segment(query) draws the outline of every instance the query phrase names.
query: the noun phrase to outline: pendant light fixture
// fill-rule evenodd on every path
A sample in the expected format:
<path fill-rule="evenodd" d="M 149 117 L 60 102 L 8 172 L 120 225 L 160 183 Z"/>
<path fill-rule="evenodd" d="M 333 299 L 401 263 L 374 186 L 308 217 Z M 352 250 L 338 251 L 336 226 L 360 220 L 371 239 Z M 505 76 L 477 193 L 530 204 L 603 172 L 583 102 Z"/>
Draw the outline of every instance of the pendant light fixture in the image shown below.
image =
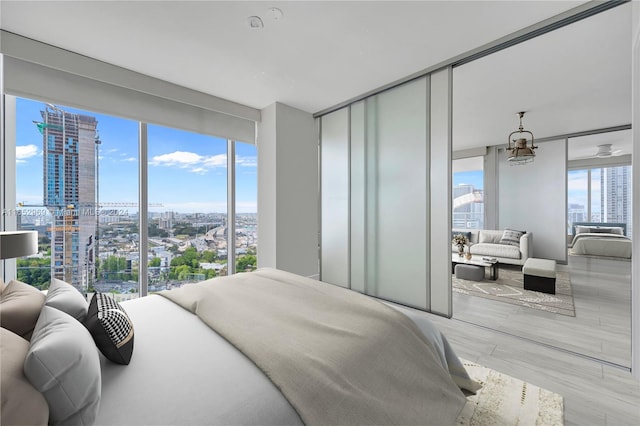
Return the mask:
<path fill-rule="evenodd" d="M 518 112 L 520 122 L 518 130 L 510 133 L 508 137 L 507 158 L 508 162 L 513 165 L 519 165 L 533 162 L 535 155 L 534 150 L 538 148 L 534 144 L 534 137 L 533 133 L 523 128 L 522 121 L 525 112 Z M 519 138 L 511 140 L 511 137 L 517 133 Z M 530 143 L 524 134 L 528 133 L 530 136 Z"/>

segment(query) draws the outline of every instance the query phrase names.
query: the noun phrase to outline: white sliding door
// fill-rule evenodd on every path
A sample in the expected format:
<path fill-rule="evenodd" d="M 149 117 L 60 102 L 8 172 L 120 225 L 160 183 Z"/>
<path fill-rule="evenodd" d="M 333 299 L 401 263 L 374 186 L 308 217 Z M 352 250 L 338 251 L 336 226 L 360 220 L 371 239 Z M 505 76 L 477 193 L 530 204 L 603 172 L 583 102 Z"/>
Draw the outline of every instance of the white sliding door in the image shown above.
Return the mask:
<path fill-rule="evenodd" d="M 348 135 L 349 123 L 349 108 L 347 107 L 322 117 L 321 122 L 321 238 L 321 277 L 323 281 L 346 287 L 349 287 L 349 139 Z"/>
<path fill-rule="evenodd" d="M 365 216 L 367 243 L 364 256 L 367 267 L 367 278 L 365 284 L 365 292 L 374 296 L 423 309 L 427 308 L 427 293 L 428 273 L 427 248 L 429 239 L 427 201 L 428 197 L 427 118 L 427 79 L 423 78 L 379 94 L 367 100 L 366 178 L 366 207 Z"/>

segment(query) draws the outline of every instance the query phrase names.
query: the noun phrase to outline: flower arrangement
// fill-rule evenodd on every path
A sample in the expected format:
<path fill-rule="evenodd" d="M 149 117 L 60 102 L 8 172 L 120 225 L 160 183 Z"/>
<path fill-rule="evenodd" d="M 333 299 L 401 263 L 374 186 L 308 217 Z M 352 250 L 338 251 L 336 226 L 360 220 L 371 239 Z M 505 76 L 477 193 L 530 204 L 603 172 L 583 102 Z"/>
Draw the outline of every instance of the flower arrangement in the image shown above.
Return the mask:
<path fill-rule="evenodd" d="M 462 256 L 464 252 L 464 247 L 467 243 L 468 245 L 468 240 L 466 236 L 462 234 L 455 234 L 453 238 L 452 243 L 458 247 L 458 253 L 461 257 Z"/>

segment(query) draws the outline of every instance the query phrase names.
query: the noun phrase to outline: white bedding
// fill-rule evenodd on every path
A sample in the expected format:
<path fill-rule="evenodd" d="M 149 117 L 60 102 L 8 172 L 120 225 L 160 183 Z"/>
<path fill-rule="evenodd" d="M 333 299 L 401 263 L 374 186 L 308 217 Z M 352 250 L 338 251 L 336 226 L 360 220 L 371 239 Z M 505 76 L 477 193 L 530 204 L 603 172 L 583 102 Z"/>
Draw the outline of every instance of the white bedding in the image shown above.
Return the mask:
<path fill-rule="evenodd" d="M 154 295 L 122 303 L 135 327 L 135 347 L 131 363 L 127 366 L 117 365 L 102 358 L 102 398 L 96 421 L 98 425 L 161 425 L 232 424 L 289 425 L 302 424 L 300 417 L 284 396 L 256 365 L 223 338 L 208 327 L 198 317 L 163 297 Z M 407 309 L 391 305 L 411 318 L 430 341 L 434 343 L 443 366 L 451 371 L 457 382 L 466 374 L 462 365 L 444 338 L 431 322 Z"/>
<path fill-rule="evenodd" d="M 570 246 L 570 253 L 574 255 L 585 255 L 611 257 L 630 259 L 632 255 L 632 241 L 626 236 L 616 234 L 600 233 L 580 233 L 575 236 Z"/>
<path fill-rule="evenodd" d="M 163 297 L 153 295 L 121 303 L 135 326 L 135 344 L 133 356 L 128 366 L 115 364 L 102 357 L 102 394 L 96 425 L 200 425 L 204 424 L 291 425 L 302 424 L 299 416 L 269 379 L 248 359 L 202 322 L 199 318 Z"/>

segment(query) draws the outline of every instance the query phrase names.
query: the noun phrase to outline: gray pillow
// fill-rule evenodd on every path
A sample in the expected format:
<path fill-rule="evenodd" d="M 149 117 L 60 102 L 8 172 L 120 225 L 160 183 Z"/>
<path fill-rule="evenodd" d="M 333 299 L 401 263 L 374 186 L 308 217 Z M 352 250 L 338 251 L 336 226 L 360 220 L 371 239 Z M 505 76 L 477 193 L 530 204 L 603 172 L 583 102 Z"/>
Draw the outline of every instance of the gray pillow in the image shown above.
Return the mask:
<path fill-rule="evenodd" d="M 622 228 L 620 227 L 605 227 L 598 226 L 594 227 L 591 227 L 590 230 L 591 233 L 606 233 L 619 235 L 623 235 Z"/>
<path fill-rule="evenodd" d="M 47 402 L 42 394 L 36 390 L 23 374 L 23 365 L 30 343 L 16 334 L 4 328 L 0 328 L 0 372 L 2 393 L 0 411 L 0 425 L 44 425 L 48 423 L 49 415 L 49 410 Z"/>
<path fill-rule="evenodd" d="M 0 295 L 0 325 L 4 328 L 9 330 L 28 340 L 31 338 L 32 333 L 45 300 L 44 294 L 32 286 L 16 280 L 13 280 L 4 286 Z"/>
<path fill-rule="evenodd" d="M 499 244 L 509 245 L 519 247 L 520 245 L 520 238 L 524 235 L 525 231 L 520 231 L 508 229 L 505 229 L 502 237 Z"/>
<path fill-rule="evenodd" d="M 89 304 L 84 296 L 73 286 L 61 280 L 55 278 L 51 278 L 51 282 L 45 300 L 45 305 L 53 307 L 70 315 L 82 323 L 86 319 Z"/>
<path fill-rule="evenodd" d="M 69 315 L 57 309 L 44 305 L 36 324 L 24 364 L 24 373 L 34 387 L 43 394 L 49 405 L 49 424 L 69 424 L 88 425 L 94 423 L 99 405 L 101 393 L 101 375 L 99 353 L 88 330 L 79 322 Z"/>

